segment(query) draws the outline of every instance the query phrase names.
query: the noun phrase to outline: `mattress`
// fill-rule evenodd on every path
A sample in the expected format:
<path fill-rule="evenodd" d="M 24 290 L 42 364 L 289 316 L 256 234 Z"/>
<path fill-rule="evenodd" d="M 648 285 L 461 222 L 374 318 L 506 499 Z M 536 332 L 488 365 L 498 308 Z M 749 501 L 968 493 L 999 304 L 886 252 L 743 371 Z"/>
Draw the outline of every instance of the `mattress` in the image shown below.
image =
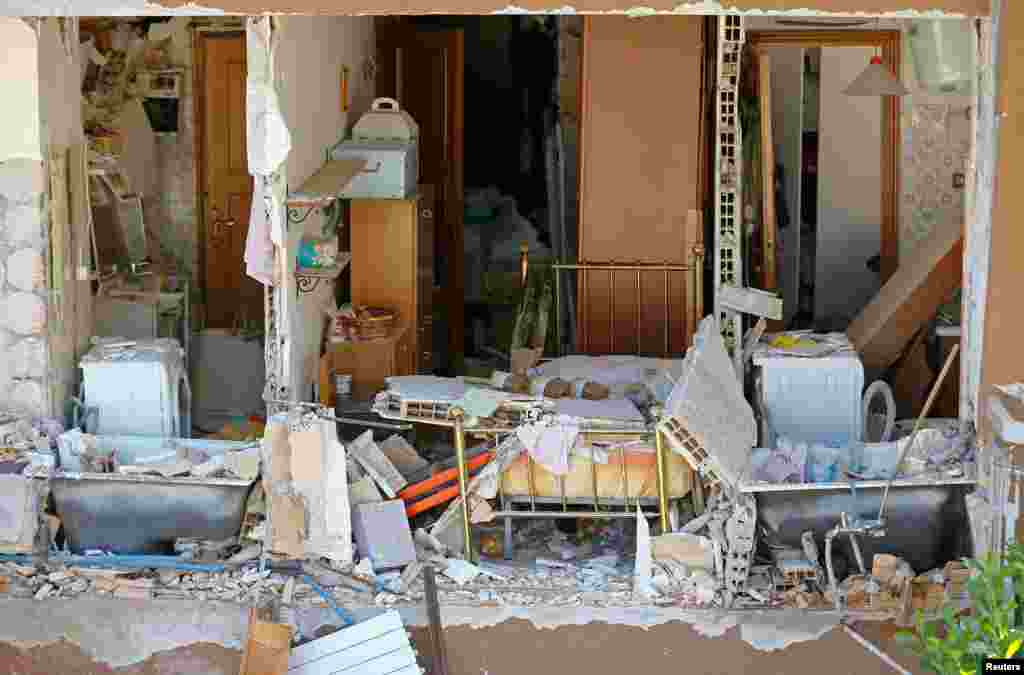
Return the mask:
<path fill-rule="evenodd" d="M 596 463 L 587 458 L 576 455 L 570 455 L 570 472 L 564 476 L 566 499 L 594 498 L 594 475 L 596 474 L 597 496 L 601 498 L 646 497 L 654 498 L 658 497 L 657 482 L 656 454 L 649 450 L 629 450 L 625 452 L 625 468 L 623 464 L 623 454 L 617 450 L 610 451 L 607 463 Z M 691 470 L 682 456 L 666 449 L 667 492 L 670 498 L 682 498 L 691 490 Z M 531 483 L 528 456 L 524 454 L 517 458 L 502 474 L 501 492 L 507 496 L 529 496 Z M 534 461 L 533 474 L 534 496 L 561 498 L 562 494 L 559 478 Z"/>

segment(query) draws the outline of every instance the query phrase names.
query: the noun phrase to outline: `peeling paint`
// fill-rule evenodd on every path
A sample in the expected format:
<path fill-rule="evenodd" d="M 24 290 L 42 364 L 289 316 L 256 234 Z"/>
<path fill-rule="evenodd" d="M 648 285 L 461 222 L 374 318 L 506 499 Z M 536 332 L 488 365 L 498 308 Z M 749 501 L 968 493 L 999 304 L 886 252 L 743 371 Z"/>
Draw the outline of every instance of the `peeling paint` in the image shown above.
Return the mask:
<path fill-rule="evenodd" d="M 844 11 L 829 11 L 808 9 L 768 10 L 753 8 L 740 8 L 733 4 L 725 4 L 712 0 L 677 3 L 673 8 L 660 10 L 647 6 L 634 6 L 603 11 L 582 11 L 570 6 L 553 7 L 533 10 L 514 5 L 491 11 L 491 15 L 570 15 L 581 13 L 592 15 L 623 15 L 635 18 L 662 15 L 704 15 L 739 14 L 745 16 L 785 17 L 851 18 L 944 19 L 964 19 L 969 15 L 939 10 L 897 10 L 882 12 Z M 145 0 L 132 0 L 116 5 L 86 0 L 3 0 L 0 4 L 0 16 L 199 16 L 203 15 L 240 16 L 247 14 L 305 15 L 301 12 L 273 11 L 228 12 L 219 8 L 191 3 L 171 7 Z M 340 14 L 351 16 L 371 16 L 393 13 L 386 10 L 348 11 Z M 434 14 L 446 14 L 445 10 L 438 8 L 425 13 Z"/>
<path fill-rule="evenodd" d="M 174 601 L 129 601 L 106 598 L 82 598 L 56 602 L 15 599 L 0 600 L 0 641 L 24 649 L 43 647 L 62 641 L 74 644 L 97 661 L 116 669 L 144 661 L 155 653 L 199 643 L 216 643 L 230 649 L 241 649 L 247 630 L 247 608 L 235 604 Z M 801 642 L 818 639 L 839 625 L 839 615 L 833 612 L 806 612 L 791 610 L 722 611 L 643 607 L 613 608 L 559 607 L 458 607 L 444 606 L 442 616 L 444 627 L 492 628 L 511 620 L 524 620 L 540 631 L 599 623 L 615 626 L 646 629 L 670 623 L 685 623 L 705 639 L 721 638 L 737 627 L 741 639 L 758 651 L 776 651 Z M 295 618 L 303 634 L 312 635 L 321 625 L 338 623 L 338 619 L 329 609 L 311 608 L 295 611 Z M 430 625 L 424 607 L 399 607 L 399 611 L 408 627 L 425 627 Z M 378 607 L 347 607 L 359 622 L 385 611 Z"/>
<path fill-rule="evenodd" d="M 532 10 L 512 5 L 490 13 L 496 15 L 525 15 L 570 14 L 582 13 L 588 15 L 624 15 L 632 18 L 663 15 L 709 15 L 736 14 L 751 17 L 851 18 L 930 19 L 961 19 L 968 18 L 967 14 L 946 12 L 942 10 L 900 10 L 883 12 L 831 11 L 804 9 L 781 10 L 741 9 L 734 6 L 723 7 L 719 2 L 707 1 L 680 4 L 668 10 L 660 10 L 646 6 L 637 6 L 621 9 L 582 12 L 572 7 Z"/>

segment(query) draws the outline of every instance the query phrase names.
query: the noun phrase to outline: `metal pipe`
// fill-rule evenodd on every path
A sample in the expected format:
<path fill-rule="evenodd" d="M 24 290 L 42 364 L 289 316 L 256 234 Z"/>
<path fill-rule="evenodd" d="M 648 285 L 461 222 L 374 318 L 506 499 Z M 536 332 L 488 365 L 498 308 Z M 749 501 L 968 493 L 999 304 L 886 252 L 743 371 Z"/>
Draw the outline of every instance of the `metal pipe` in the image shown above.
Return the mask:
<path fill-rule="evenodd" d="M 825 538 L 825 558 L 829 587 L 837 611 L 842 611 L 842 604 L 840 600 L 839 593 L 832 561 L 832 542 L 834 538 L 838 533 L 840 529 L 839 524 L 827 532 Z"/>
<path fill-rule="evenodd" d="M 861 550 L 857 536 L 854 532 L 849 534 L 851 547 L 852 549 L 861 574 L 867 575 L 867 570 L 865 566 L 864 558 Z"/>
<path fill-rule="evenodd" d="M 609 315 L 608 319 L 609 331 L 609 348 L 608 353 L 615 353 L 615 270 L 609 270 Z"/>
<path fill-rule="evenodd" d="M 657 484 L 660 516 L 662 531 L 663 534 L 670 532 L 670 525 L 668 509 L 668 499 L 667 472 L 664 442 L 660 429 L 655 435 L 656 453 Z"/>
<path fill-rule="evenodd" d="M 458 464 L 458 473 L 460 493 L 462 500 L 463 540 L 465 555 L 465 559 L 470 562 L 475 562 L 475 557 L 472 549 L 470 511 L 468 488 L 468 472 L 466 464 L 465 441 L 465 435 L 463 425 L 464 412 L 461 408 L 452 406 L 450 413 L 454 421 L 455 444 Z"/>
<path fill-rule="evenodd" d="M 559 270 L 555 269 L 552 273 L 554 277 L 555 297 L 555 315 L 556 319 L 555 324 L 556 356 L 561 357 L 564 353 L 561 333 L 562 325 L 561 300 L 560 275 Z"/>
<path fill-rule="evenodd" d="M 693 265 L 681 264 L 641 263 L 625 264 L 613 263 L 583 262 L 572 264 L 554 264 L 550 266 L 554 269 L 563 270 L 594 271 L 592 270 L 605 271 L 692 271 Z"/>
<path fill-rule="evenodd" d="M 843 627 L 846 633 L 873 654 L 896 671 L 900 675 L 911 675 L 911 673 L 896 662 L 889 656 L 848 625 L 844 623 Z"/>
<path fill-rule="evenodd" d="M 637 270 L 635 279 L 636 281 L 636 298 L 637 300 L 635 316 L 636 320 L 636 353 L 641 355 L 641 317 L 642 297 L 641 272 Z"/>
<path fill-rule="evenodd" d="M 883 522 L 889 492 L 896 475 L 904 461 L 907 453 L 911 448 L 924 420 L 929 412 L 935 400 L 947 374 L 951 367 L 953 362 L 959 351 L 959 344 L 955 344 L 951 350 L 941 371 L 933 386 L 927 400 L 918 417 L 914 427 L 900 454 L 895 468 L 887 481 L 882 497 L 877 519 Z"/>
<path fill-rule="evenodd" d="M 670 314 L 671 297 L 670 290 L 670 278 L 669 271 L 666 269 L 664 273 L 664 290 L 665 294 L 664 315 L 664 355 L 667 359 L 669 355 L 671 347 L 671 335 Z"/>
<path fill-rule="evenodd" d="M 703 301 L 703 260 L 705 252 L 703 244 L 696 244 L 693 249 L 695 260 L 693 267 L 695 285 L 695 301 L 693 305 L 693 310 L 694 320 L 691 326 L 690 336 L 696 331 L 696 327 L 701 319 L 700 313 L 697 309 L 699 303 L 702 307 Z"/>
<path fill-rule="evenodd" d="M 569 512 L 557 511 L 543 512 L 542 517 L 547 518 L 573 519 L 582 518 L 589 518 L 593 519 L 602 518 L 635 518 L 637 513 L 627 510 L 625 511 L 567 511 Z M 529 511 L 504 510 L 500 511 L 494 511 L 493 516 L 500 518 L 516 518 L 537 517 L 537 514 Z M 654 510 L 643 511 L 645 516 L 654 517 L 658 515 Z"/>
<path fill-rule="evenodd" d="M 581 308 L 582 319 L 583 338 L 582 342 L 584 354 L 590 354 L 589 316 L 589 309 L 590 299 L 588 283 L 588 276 L 586 272 L 586 268 L 580 268 L 579 274 L 582 278 L 583 300 Z"/>

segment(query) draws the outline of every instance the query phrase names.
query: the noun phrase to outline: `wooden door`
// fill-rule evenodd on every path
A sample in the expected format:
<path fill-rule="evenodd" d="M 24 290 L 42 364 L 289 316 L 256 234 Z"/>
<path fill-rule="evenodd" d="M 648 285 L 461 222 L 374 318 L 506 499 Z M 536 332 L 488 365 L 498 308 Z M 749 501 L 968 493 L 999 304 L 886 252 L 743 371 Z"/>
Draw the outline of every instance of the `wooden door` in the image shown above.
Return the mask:
<path fill-rule="evenodd" d="M 433 209 L 435 230 L 434 247 L 435 259 L 444 263 L 439 266 L 440 293 L 448 331 L 448 342 L 443 370 L 451 374 L 463 372 L 464 350 L 463 167 L 463 116 L 464 47 L 462 30 L 429 30 L 416 27 L 396 16 L 378 19 L 377 32 L 378 70 L 376 84 L 378 96 L 395 97 L 419 125 L 419 151 L 420 183 L 434 186 Z M 432 208 L 428 203 L 420 208 Z"/>
<path fill-rule="evenodd" d="M 244 251 L 249 222 L 253 183 L 247 167 L 246 132 L 246 43 L 243 33 L 200 34 L 197 44 L 197 62 L 200 73 L 197 106 L 198 133 L 200 138 L 200 178 L 202 187 L 203 265 L 207 325 L 212 328 L 231 328 L 238 320 L 259 321 L 263 314 L 263 292 L 260 284 L 245 274 Z"/>
<path fill-rule="evenodd" d="M 621 16 L 585 16 L 582 48 L 579 185 L 579 255 L 581 262 L 695 265 L 695 250 L 703 241 L 702 217 L 705 195 L 702 111 L 704 54 L 704 20 L 697 16 L 661 17 L 656 21 L 636 20 Z M 639 272 L 629 270 L 580 272 L 577 351 L 595 353 L 682 354 L 688 346 L 704 302 L 693 272 L 672 272 L 667 280 L 662 272 Z"/>

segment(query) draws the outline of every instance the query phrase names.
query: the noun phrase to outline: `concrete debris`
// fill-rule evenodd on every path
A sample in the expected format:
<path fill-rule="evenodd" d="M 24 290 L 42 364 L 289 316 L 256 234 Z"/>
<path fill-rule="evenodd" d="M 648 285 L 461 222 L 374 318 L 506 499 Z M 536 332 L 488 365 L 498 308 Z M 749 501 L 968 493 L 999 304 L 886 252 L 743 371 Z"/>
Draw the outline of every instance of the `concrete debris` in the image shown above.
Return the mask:
<path fill-rule="evenodd" d="M 463 559 L 450 559 L 442 573 L 460 585 L 463 585 L 474 579 L 481 574 L 481 569 Z"/>

